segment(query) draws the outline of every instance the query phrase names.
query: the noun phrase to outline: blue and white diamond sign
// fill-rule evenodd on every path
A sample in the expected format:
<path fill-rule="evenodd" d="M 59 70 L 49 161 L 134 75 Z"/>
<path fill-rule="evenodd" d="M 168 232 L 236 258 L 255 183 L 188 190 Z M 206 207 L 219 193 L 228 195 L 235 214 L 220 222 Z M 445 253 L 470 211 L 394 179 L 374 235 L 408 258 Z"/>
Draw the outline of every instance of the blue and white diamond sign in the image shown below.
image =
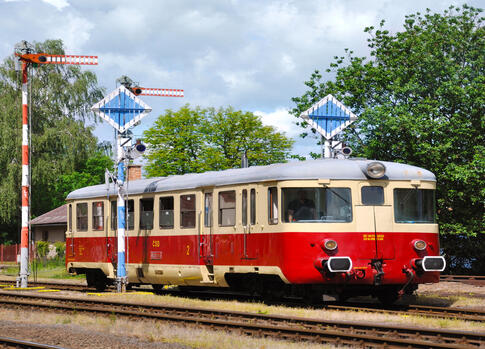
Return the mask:
<path fill-rule="evenodd" d="M 94 112 L 121 133 L 133 126 L 153 110 L 145 103 L 124 86 L 122 85 L 94 105 L 91 109 Z"/>
<path fill-rule="evenodd" d="M 352 123 L 357 120 L 357 116 L 339 101 L 331 95 L 328 95 L 322 99 L 300 115 L 308 124 L 324 137 L 327 139 L 332 139 L 337 134 L 341 132 Z"/>

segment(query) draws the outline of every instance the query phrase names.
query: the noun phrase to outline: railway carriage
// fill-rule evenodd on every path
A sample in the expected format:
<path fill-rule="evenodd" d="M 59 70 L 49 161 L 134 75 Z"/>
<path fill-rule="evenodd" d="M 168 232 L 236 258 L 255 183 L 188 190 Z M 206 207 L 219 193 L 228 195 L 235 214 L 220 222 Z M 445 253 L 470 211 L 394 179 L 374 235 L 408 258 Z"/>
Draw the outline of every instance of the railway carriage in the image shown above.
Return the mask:
<path fill-rule="evenodd" d="M 439 254 L 438 226 L 435 221 L 434 197 L 436 181 L 432 173 L 424 169 L 404 164 L 354 159 L 324 159 L 193 174 L 136 180 L 128 183 L 126 193 L 126 267 L 129 284 L 151 284 L 157 290 L 163 285 L 229 287 L 272 297 L 290 294 L 320 300 L 323 294 L 337 295 L 342 299 L 357 295 L 374 295 L 387 304 L 393 301 L 401 294 L 415 290 L 418 284 L 439 282 L 439 274 L 445 267 L 445 261 Z M 75 190 L 68 195 L 68 229 L 66 233 L 66 266 L 71 273 L 86 274 L 88 285 L 102 288 L 116 278 L 117 211 L 116 188 L 98 185 Z"/>

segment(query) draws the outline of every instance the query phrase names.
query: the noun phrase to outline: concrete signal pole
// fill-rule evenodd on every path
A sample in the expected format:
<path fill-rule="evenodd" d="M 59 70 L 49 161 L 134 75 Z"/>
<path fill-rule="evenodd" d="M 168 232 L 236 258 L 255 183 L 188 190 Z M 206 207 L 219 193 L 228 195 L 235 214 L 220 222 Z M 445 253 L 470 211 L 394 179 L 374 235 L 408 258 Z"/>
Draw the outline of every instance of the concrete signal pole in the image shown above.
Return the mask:
<path fill-rule="evenodd" d="M 42 53 L 33 53 L 33 46 L 26 41 L 22 41 L 15 46 L 15 54 L 21 62 L 22 68 L 22 187 L 21 194 L 22 200 L 21 223 L 21 233 L 20 272 L 16 282 L 17 287 L 26 288 L 28 279 L 30 223 L 30 172 L 29 149 L 30 142 L 29 131 L 28 90 L 28 69 L 33 64 L 63 64 L 86 65 L 98 65 L 98 60 L 97 56 L 82 56 L 54 55 Z"/>

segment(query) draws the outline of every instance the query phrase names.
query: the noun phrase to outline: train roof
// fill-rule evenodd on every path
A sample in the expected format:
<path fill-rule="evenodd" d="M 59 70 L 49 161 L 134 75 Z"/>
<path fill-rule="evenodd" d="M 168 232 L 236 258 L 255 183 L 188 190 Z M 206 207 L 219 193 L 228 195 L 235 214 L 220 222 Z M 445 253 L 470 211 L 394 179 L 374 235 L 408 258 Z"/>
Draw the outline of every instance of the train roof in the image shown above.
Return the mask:
<path fill-rule="evenodd" d="M 166 177 L 157 177 L 132 181 L 128 182 L 127 194 L 129 195 L 208 187 L 215 187 L 235 184 L 254 183 L 267 181 L 324 179 L 339 180 L 365 180 L 369 179 L 364 173 L 367 164 L 376 160 L 342 159 L 319 159 L 321 160 L 298 161 L 261 166 L 257 166 L 219 171 L 212 171 L 201 173 L 194 173 L 182 175 L 174 175 Z M 386 166 L 386 176 L 381 179 L 392 180 L 413 180 L 436 181 L 434 174 L 427 170 L 406 164 L 380 161 Z M 67 200 L 90 198 L 116 195 L 116 188 L 112 183 L 107 190 L 106 184 L 81 188 L 74 191 L 67 196 Z"/>

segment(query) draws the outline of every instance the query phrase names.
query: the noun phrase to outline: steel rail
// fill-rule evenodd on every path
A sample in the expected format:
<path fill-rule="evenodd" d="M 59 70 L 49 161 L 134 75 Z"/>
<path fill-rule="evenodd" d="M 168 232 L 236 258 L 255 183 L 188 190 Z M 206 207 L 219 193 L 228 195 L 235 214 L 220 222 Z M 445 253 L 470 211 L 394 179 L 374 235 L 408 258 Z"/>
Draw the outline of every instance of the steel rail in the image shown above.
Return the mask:
<path fill-rule="evenodd" d="M 447 281 L 454 282 L 458 282 L 475 285 L 478 286 L 485 286 L 485 276 L 462 275 L 440 275 L 440 282 Z"/>
<path fill-rule="evenodd" d="M 62 347 L 58 346 L 50 345 L 17 339 L 18 338 L 2 337 L 0 335 L 0 347 L 11 348 L 16 348 L 49 349 L 65 349 Z"/>
<path fill-rule="evenodd" d="M 475 310 L 467 309 L 453 308 L 430 306 L 420 305 L 416 305 L 394 306 L 383 309 L 378 305 L 372 304 L 344 305 L 325 304 L 324 307 L 329 310 L 346 311 L 354 311 L 369 312 L 383 314 L 406 315 L 415 315 L 438 318 L 443 318 L 477 322 L 485 322 L 485 311 L 474 309 Z"/>
<path fill-rule="evenodd" d="M 417 305 L 392 306 L 384 309 L 379 305 L 366 303 L 361 303 L 345 305 L 339 305 L 322 303 L 322 307 L 330 310 L 341 311 L 365 311 L 375 313 L 383 313 L 399 315 L 405 315 L 414 314 L 422 316 L 465 320 L 463 321 L 485 322 L 485 311 L 457 308 Z M 88 286 L 39 281 L 34 283 L 29 284 L 33 286 L 50 287 L 62 290 L 77 291 L 89 291 Z M 167 290 L 161 292 L 175 296 L 179 295 L 180 291 Z M 228 294 L 220 292 L 215 295 L 219 297 Z M 285 305 L 284 301 L 280 302 L 276 302 L 277 305 Z M 229 297 L 241 297 L 238 295 L 230 294 Z M 214 297 L 213 292 L 209 292 L 209 297 Z M 197 292 L 198 297 L 200 297 L 200 292 Z M 187 292 L 181 292 L 186 296 Z M 11 283 L 14 284 L 13 280 Z M 254 297 L 249 298 L 253 299 Z"/>
<path fill-rule="evenodd" d="M 174 321 L 190 323 L 205 327 L 233 329 L 248 334 L 295 340 L 307 340 L 345 345 L 427 348 L 476 348 L 485 345 L 485 333 L 479 333 L 467 331 L 425 329 L 416 327 L 385 325 L 363 322 L 310 319 L 284 316 L 259 314 L 187 307 L 138 304 L 127 304 L 119 301 L 93 300 L 82 298 L 31 295 L 2 291 L 0 295 L 0 304 L 16 307 L 30 307 L 73 312 L 86 312 L 157 320 Z"/>

